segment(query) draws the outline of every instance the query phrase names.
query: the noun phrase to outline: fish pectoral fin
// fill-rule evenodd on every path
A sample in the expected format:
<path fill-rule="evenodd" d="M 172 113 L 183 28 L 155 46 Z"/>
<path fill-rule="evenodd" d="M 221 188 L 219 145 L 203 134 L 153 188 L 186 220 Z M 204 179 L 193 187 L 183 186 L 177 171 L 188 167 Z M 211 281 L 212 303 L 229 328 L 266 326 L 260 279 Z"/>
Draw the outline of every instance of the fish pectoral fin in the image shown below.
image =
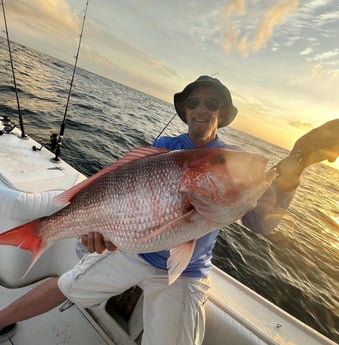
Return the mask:
<path fill-rule="evenodd" d="M 194 249 L 196 244 L 196 240 L 191 240 L 191 241 L 181 244 L 170 250 L 170 255 L 167 261 L 168 273 L 168 280 L 170 285 L 178 278 L 187 266 L 193 254 Z"/>
<path fill-rule="evenodd" d="M 199 213 L 201 217 L 209 222 L 209 223 L 214 224 L 215 228 L 216 228 L 230 224 L 241 218 L 243 215 L 255 206 L 255 202 L 250 199 L 248 201 L 233 205 L 227 205 L 211 200 L 203 198 L 203 197 L 192 192 L 185 192 L 186 196 L 194 207 L 197 213 Z"/>
<path fill-rule="evenodd" d="M 196 211 L 202 216 L 212 222 L 215 222 L 215 215 L 217 210 L 224 210 L 226 207 L 212 200 L 207 199 L 195 193 L 191 192 L 184 192 L 184 193 L 187 197 L 189 201 L 193 206 Z"/>
<path fill-rule="evenodd" d="M 135 243 L 142 242 L 149 239 L 153 238 L 158 235 L 164 232 L 169 231 L 174 228 L 179 224 L 184 221 L 187 222 L 191 222 L 192 215 L 193 216 L 196 212 L 194 208 L 186 213 L 175 219 L 161 226 L 143 237 L 141 237 L 137 239 L 135 239 Z"/>

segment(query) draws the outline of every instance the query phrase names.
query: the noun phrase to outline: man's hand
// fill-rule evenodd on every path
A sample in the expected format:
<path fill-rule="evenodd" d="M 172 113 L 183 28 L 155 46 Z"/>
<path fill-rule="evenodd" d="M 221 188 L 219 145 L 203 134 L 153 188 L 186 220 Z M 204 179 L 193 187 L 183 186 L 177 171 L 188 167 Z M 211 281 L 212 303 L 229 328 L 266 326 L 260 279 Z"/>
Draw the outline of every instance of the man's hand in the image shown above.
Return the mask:
<path fill-rule="evenodd" d="M 297 140 L 289 156 L 299 155 L 302 160 L 304 167 L 326 160 L 330 162 L 334 162 L 339 154 L 339 119 L 335 119 L 324 124 L 323 125 L 312 130 Z"/>
<path fill-rule="evenodd" d="M 280 188 L 286 191 L 294 190 L 298 186 L 300 177 L 305 168 L 313 164 L 326 160 L 330 162 L 334 162 L 339 154 L 339 118 L 326 123 L 319 127 L 312 130 L 297 140 L 289 156 L 279 162 L 275 167 L 278 173 L 276 181 Z"/>
<path fill-rule="evenodd" d="M 117 250 L 117 248 L 113 243 L 109 241 L 105 241 L 104 238 L 101 233 L 97 232 L 91 232 L 86 235 L 83 235 L 81 238 L 82 244 L 87 247 L 88 251 L 91 253 L 95 252 L 100 253 L 107 249 L 109 251 L 113 251 Z"/>

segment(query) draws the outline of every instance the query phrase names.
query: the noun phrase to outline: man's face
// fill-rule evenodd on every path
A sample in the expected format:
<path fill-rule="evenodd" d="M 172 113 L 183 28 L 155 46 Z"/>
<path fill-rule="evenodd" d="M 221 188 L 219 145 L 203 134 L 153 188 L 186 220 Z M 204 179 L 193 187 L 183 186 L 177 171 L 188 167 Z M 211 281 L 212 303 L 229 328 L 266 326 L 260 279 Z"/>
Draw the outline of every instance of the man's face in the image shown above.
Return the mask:
<path fill-rule="evenodd" d="M 186 118 L 188 126 L 188 132 L 192 141 L 199 146 L 203 145 L 211 141 L 215 138 L 219 120 L 220 107 L 221 101 L 219 93 L 213 88 L 206 86 L 195 88 L 188 97 L 185 103 Z"/>

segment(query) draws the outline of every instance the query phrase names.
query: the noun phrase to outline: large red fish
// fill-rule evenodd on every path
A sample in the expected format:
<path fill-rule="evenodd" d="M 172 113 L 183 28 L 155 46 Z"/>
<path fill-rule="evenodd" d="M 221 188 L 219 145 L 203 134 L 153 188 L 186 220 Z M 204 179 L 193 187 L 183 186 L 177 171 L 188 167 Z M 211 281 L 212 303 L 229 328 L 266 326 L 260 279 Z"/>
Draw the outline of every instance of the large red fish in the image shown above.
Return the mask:
<path fill-rule="evenodd" d="M 0 234 L 0 244 L 13 245 L 32 251 L 32 266 L 43 252 L 57 240 L 72 237 L 78 237 L 91 231 L 99 231 L 122 251 L 133 253 L 149 252 L 169 249 L 171 253 L 168 264 L 169 272 L 169 283 L 173 282 L 182 272 L 188 264 L 195 246 L 195 240 L 210 231 L 234 222 L 255 205 L 257 200 L 267 188 L 273 176 L 265 174 L 266 158 L 257 154 L 215 148 L 172 151 L 151 147 L 134 149 L 115 163 L 56 197 L 53 202 L 64 208 L 50 216 L 40 218 Z"/>

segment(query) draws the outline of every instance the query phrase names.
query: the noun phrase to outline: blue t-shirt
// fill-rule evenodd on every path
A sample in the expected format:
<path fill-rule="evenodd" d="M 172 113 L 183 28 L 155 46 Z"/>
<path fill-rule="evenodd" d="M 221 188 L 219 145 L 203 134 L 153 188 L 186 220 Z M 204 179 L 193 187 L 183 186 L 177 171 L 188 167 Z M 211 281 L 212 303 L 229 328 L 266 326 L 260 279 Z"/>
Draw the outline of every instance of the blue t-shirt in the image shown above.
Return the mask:
<path fill-rule="evenodd" d="M 196 245 L 191 260 L 181 276 L 190 277 L 206 277 L 212 267 L 212 250 L 216 241 L 219 229 L 217 229 L 203 236 L 196 241 Z M 175 137 L 162 137 L 156 140 L 153 145 L 154 146 L 171 150 L 189 149 L 198 148 L 192 141 L 186 133 Z M 162 269 L 167 270 L 167 260 L 169 256 L 169 251 L 166 250 L 156 252 L 140 254 L 143 259 L 155 267 Z M 237 147 L 233 145 L 227 145 L 217 137 L 214 140 L 203 146 L 204 148 L 211 147 L 223 147 L 229 149 L 237 149 Z"/>
<path fill-rule="evenodd" d="M 242 217 L 241 222 L 244 226 L 256 233 L 261 234 L 266 234 L 272 231 L 279 223 L 295 194 L 295 190 L 288 192 L 282 190 L 273 182 L 257 202 L 257 206 Z M 198 239 L 191 259 L 187 268 L 183 271 L 182 276 L 191 277 L 203 277 L 207 276 L 212 267 L 212 250 L 216 241 L 219 228 Z M 162 137 L 154 142 L 154 146 L 171 150 L 186 149 L 193 149 L 197 146 L 192 142 L 187 134 L 183 134 L 176 137 Z M 169 251 L 165 250 L 152 253 L 140 254 L 142 258 L 152 265 L 161 269 L 167 270 L 167 260 L 169 256 Z M 227 145 L 217 137 L 217 138 L 203 147 L 222 147 L 228 149 L 240 149 L 234 145 Z"/>

